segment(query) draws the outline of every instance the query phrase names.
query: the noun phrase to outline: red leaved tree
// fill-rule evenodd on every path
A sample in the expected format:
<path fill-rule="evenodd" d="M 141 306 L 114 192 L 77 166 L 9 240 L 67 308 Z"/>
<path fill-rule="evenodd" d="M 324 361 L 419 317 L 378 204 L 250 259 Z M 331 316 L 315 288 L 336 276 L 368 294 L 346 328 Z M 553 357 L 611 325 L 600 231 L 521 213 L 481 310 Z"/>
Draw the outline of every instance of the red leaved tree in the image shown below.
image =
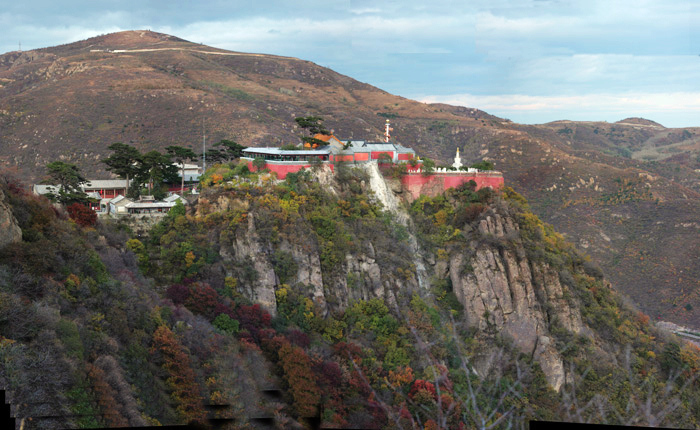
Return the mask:
<path fill-rule="evenodd" d="M 279 364 L 283 370 L 285 379 L 289 386 L 289 391 L 293 399 L 293 405 L 298 415 L 302 417 L 314 417 L 318 415 L 318 408 L 321 398 L 319 389 L 317 385 L 315 376 L 311 368 L 311 361 L 304 351 L 301 347 L 294 346 L 286 340 L 279 350 L 278 355 L 280 360 Z"/>
<path fill-rule="evenodd" d="M 73 203 L 66 208 L 70 218 L 74 221 L 79 225 L 83 227 L 95 226 L 97 219 L 97 215 L 94 210 L 91 209 L 82 204 L 78 203 Z"/>
<path fill-rule="evenodd" d="M 204 422 L 206 415 L 200 394 L 200 390 L 195 378 L 190 359 L 183 347 L 169 328 L 163 325 L 156 330 L 153 337 L 151 353 L 159 357 L 162 367 L 170 375 L 166 381 L 172 390 L 171 396 L 178 405 L 176 409 L 181 419 L 186 423 L 197 422 Z"/>
<path fill-rule="evenodd" d="M 190 295 L 186 298 L 184 303 L 187 308 L 194 313 L 200 314 L 211 320 L 216 317 L 215 310 L 221 299 L 217 291 L 208 284 L 197 282 L 189 285 Z"/>
<path fill-rule="evenodd" d="M 88 363 L 87 367 L 88 371 L 88 375 L 92 382 L 92 386 L 100 409 L 102 411 L 104 420 L 107 425 L 111 427 L 124 427 L 129 425 L 129 422 L 123 417 L 119 407 L 119 403 L 115 400 L 116 394 L 112 387 L 106 382 L 105 378 L 104 371 L 98 367 Z"/>

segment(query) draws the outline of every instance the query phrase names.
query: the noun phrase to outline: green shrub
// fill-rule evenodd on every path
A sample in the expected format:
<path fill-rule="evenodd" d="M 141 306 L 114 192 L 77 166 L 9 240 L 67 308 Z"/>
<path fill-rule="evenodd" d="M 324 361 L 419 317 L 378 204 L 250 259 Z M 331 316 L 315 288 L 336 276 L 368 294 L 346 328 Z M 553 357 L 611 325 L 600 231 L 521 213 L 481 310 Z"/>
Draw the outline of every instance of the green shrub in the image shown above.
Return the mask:
<path fill-rule="evenodd" d="M 275 273 L 278 277 L 281 284 L 285 284 L 296 276 L 298 270 L 298 266 L 291 253 L 277 249 L 274 253 L 271 259 Z"/>
<path fill-rule="evenodd" d="M 471 168 L 475 168 L 482 171 L 487 171 L 494 170 L 494 166 L 493 162 L 486 160 L 482 160 L 482 161 L 475 163 L 470 166 Z"/>
<path fill-rule="evenodd" d="M 231 318 L 226 314 L 221 313 L 213 320 L 213 324 L 216 328 L 225 333 L 234 335 L 238 334 L 239 330 L 239 321 Z"/>
<path fill-rule="evenodd" d="M 66 349 L 66 354 L 71 357 L 75 358 L 82 361 L 84 357 L 84 349 L 77 326 L 73 321 L 62 319 L 57 323 L 56 333 Z"/>

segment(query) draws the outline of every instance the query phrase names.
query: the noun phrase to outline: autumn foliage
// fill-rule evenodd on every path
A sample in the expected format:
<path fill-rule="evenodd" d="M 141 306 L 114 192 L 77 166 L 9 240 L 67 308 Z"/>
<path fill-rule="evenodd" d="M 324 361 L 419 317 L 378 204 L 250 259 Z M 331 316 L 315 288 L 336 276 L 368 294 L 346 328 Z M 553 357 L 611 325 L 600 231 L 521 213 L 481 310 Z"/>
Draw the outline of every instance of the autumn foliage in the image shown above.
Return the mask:
<path fill-rule="evenodd" d="M 95 211 L 84 205 L 80 203 L 74 203 L 69 205 L 66 209 L 71 219 L 79 225 L 83 227 L 90 227 L 95 225 L 97 220 L 97 215 Z"/>
<path fill-rule="evenodd" d="M 113 389 L 106 381 L 104 371 L 95 365 L 88 364 L 88 375 L 92 382 L 92 387 L 96 396 L 99 407 L 102 412 L 105 422 L 112 427 L 123 427 L 129 424 L 127 420 L 123 417 L 118 408 L 118 404 L 115 398 L 116 395 Z"/>
<path fill-rule="evenodd" d="M 172 391 L 170 396 L 178 405 L 176 409 L 181 419 L 185 422 L 202 422 L 206 417 L 199 390 L 191 364 L 190 358 L 171 330 L 162 324 L 154 333 L 151 352 L 154 356 L 158 357 L 162 367 L 169 375 L 166 381 Z"/>
<path fill-rule="evenodd" d="M 317 385 L 315 376 L 311 369 L 311 361 L 304 351 L 300 347 L 291 345 L 289 342 L 284 342 L 278 352 L 279 360 L 279 364 L 283 371 L 284 378 L 289 387 L 289 391 L 293 400 L 293 405 L 298 415 L 302 417 L 312 417 L 318 415 L 318 408 L 320 401 L 320 393 Z"/>

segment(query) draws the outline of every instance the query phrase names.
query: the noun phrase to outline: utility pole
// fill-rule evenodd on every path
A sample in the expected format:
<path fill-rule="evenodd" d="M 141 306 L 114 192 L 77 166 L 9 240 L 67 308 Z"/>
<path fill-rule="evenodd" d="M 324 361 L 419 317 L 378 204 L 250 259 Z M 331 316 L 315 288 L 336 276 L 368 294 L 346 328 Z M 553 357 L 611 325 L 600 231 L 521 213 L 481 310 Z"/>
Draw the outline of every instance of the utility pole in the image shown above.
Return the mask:
<path fill-rule="evenodd" d="M 19 52 L 21 52 L 22 51 L 21 46 L 21 41 L 19 41 Z"/>

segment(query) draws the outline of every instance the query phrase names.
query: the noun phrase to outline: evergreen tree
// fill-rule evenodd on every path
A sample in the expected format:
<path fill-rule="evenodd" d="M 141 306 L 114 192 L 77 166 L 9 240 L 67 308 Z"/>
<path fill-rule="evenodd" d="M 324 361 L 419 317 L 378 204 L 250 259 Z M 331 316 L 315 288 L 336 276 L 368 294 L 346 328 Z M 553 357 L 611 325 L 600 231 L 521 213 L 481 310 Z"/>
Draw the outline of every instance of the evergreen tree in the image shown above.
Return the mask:
<path fill-rule="evenodd" d="M 479 170 L 484 171 L 494 170 L 494 166 L 493 162 L 486 160 L 482 160 L 482 161 L 475 163 L 470 166 L 470 168 L 475 168 Z"/>
<path fill-rule="evenodd" d="M 107 170 L 116 174 L 121 178 L 126 179 L 126 193 L 129 194 L 129 180 L 135 176 L 138 172 L 142 155 L 135 147 L 118 142 L 109 146 L 108 149 L 114 151 L 112 155 L 101 161 L 107 165 Z"/>
<path fill-rule="evenodd" d="M 229 160 L 239 158 L 243 155 L 242 151 L 247 148 L 245 146 L 241 145 L 234 141 L 224 139 L 214 145 L 214 146 L 218 147 L 220 146 L 224 148 L 222 152 L 228 161 Z M 207 153 L 207 157 L 209 157 L 209 153 Z"/>
<path fill-rule="evenodd" d="M 163 198 L 166 194 L 161 190 L 163 182 L 175 182 L 177 179 L 177 167 L 172 164 L 172 160 L 168 154 L 163 154 L 154 150 L 143 155 L 139 168 L 140 169 L 133 180 L 140 186 L 147 183 L 149 189 L 149 193 L 157 198 Z"/>
<path fill-rule="evenodd" d="M 216 149 L 211 149 L 207 151 L 206 152 L 206 159 L 210 161 L 213 164 L 222 163 L 220 162 L 228 161 L 229 158 L 228 155 L 220 150 Z"/>
<path fill-rule="evenodd" d="M 81 185 L 87 183 L 87 179 L 83 176 L 78 167 L 74 165 L 60 161 L 56 161 L 47 164 L 46 167 L 48 172 L 49 180 L 58 186 L 58 193 L 50 193 L 49 198 L 65 205 L 73 203 L 86 203 L 90 200 L 85 193 L 81 190 Z"/>
<path fill-rule="evenodd" d="M 182 166 L 181 175 L 181 196 L 184 192 L 185 165 L 185 160 L 190 160 L 194 161 L 198 159 L 198 156 L 191 149 L 179 146 L 167 146 L 166 150 L 172 159 Z"/>
<path fill-rule="evenodd" d="M 302 141 L 309 144 L 309 146 L 322 146 L 327 143 L 313 137 L 317 134 L 321 134 L 326 135 L 330 133 L 321 123 L 325 120 L 321 117 L 317 116 L 308 116 L 306 117 L 297 117 L 295 120 L 299 126 L 309 132 L 309 136 L 301 136 Z"/>
<path fill-rule="evenodd" d="M 431 175 L 434 171 L 435 167 L 435 162 L 432 160 L 428 158 L 423 158 L 422 169 L 422 175 L 427 176 Z"/>

